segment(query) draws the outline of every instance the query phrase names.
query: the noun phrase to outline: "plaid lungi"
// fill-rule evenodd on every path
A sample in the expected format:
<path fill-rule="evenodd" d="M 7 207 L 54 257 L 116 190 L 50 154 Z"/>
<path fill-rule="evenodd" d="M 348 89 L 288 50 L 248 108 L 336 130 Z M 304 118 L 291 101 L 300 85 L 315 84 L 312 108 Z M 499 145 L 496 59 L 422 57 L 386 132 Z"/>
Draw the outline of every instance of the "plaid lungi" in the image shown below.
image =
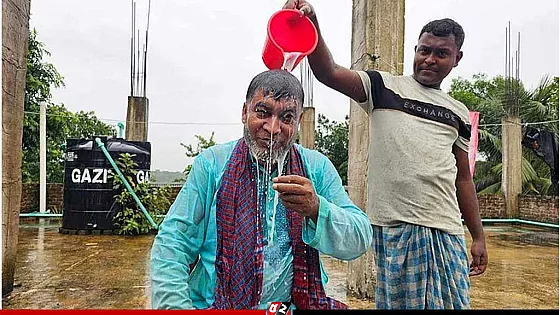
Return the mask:
<path fill-rule="evenodd" d="M 411 224 L 388 227 L 373 226 L 373 241 L 372 245 L 377 272 L 377 281 L 375 295 L 376 309 L 470 309 L 470 299 L 469 294 L 470 284 L 468 276 L 469 266 L 464 235 L 451 235 L 440 230 Z"/>

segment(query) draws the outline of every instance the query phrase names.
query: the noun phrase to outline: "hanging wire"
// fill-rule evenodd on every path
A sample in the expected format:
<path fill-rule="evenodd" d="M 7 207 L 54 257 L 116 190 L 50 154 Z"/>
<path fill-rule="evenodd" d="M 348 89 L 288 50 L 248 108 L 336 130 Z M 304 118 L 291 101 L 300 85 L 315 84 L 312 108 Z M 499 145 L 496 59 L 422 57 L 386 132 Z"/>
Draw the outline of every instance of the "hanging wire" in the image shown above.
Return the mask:
<path fill-rule="evenodd" d="M 504 125 L 517 125 L 521 126 L 534 125 L 541 125 L 551 123 L 559 123 L 559 120 L 552 120 L 548 121 L 534 122 L 521 123 L 517 123 L 511 122 L 505 123 L 485 124 L 480 124 L 479 127 L 501 126 Z"/>
<path fill-rule="evenodd" d="M 352 68 L 366 56 L 368 56 L 369 57 L 371 61 L 376 62 L 379 60 L 380 61 L 386 65 L 388 65 L 393 72 L 394 74 L 398 74 L 399 72 L 392 64 L 386 61 L 378 55 L 374 54 L 372 54 L 365 52 L 367 53 L 363 53 L 355 62 L 351 64 L 350 68 Z M 403 64 L 401 63 L 400 63 L 401 65 Z"/>
<path fill-rule="evenodd" d="M 153 121 L 149 121 L 148 124 L 157 125 L 218 125 L 227 126 L 225 125 L 237 126 L 242 123 L 224 123 L 218 122 L 214 123 L 204 122 L 169 122 Z M 112 122 L 122 122 L 123 120 L 116 119 L 112 119 L 96 117 L 98 120 Z M 71 118 L 71 116 L 67 115 L 47 114 L 47 116 L 56 117 L 60 117 Z M 36 115 L 40 115 L 40 113 L 36 112 L 24 111 L 25 114 Z M 147 122 L 139 122 L 135 122 L 136 123 L 140 124 L 144 124 Z"/>
<path fill-rule="evenodd" d="M 549 121 L 537 122 L 530 123 L 532 122 L 526 123 L 522 123 L 522 125 L 536 125 L 541 124 L 554 123 L 554 122 L 558 123 L 560 121 L 558 120 L 553 120 Z"/>
<path fill-rule="evenodd" d="M 241 123 L 232 123 L 218 122 L 214 123 L 204 122 L 176 122 L 154 121 L 149 121 L 148 124 L 167 125 L 237 125 Z M 513 124 L 522 126 L 533 125 L 539 125 L 553 123 L 559 123 L 559 120 L 550 120 L 548 121 L 533 122 L 519 123 L 512 123 L 514 122 L 507 123 L 485 124 L 479 124 L 479 127 L 502 126 L 503 125 L 511 125 Z M 122 122 L 122 120 L 96 117 L 98 119 L 103 121 L 116 122 Z M 48 114 L 47 112 L 47 116 L 56 117 L 62 117 L 69 118 L 72 117 L 68 115 Z M 24 111 L 25 114 L 36 115 L 40 115 L 40 113 L 38 112 Z M 138 123 L 146 123 L 144 122 L 135 122 Z"/>
<path fill-rule="evenodd" d="M 387 62 L 382 58 L 381 57 L 377 57 L 377 59 L 378 59 L 383 63 L 384 63 L 390 67 L 394 72 L 394 74 L 398 74 L 399 73 L 397 69 L 391 64 Z"/>
<path fill-rule="evenodd" d="M 352 68 L 366 56 L 368 56 L 369 57 L 371 61 L 375 62 L 376 60 L 380 58 L 380 57 L 374 54 L 371 54 L 366 52 L 362 54 L 355 62 L 351 64 L 350 68 Z"/>

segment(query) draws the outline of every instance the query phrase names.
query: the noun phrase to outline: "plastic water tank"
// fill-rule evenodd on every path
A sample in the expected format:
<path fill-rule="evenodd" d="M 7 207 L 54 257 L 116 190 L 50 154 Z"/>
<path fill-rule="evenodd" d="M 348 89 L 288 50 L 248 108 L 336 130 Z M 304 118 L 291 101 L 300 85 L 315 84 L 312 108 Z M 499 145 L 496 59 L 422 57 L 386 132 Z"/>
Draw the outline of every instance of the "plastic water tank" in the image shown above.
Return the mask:
<path fill-rule="evenodd" d="M 64 174 L 64 203 L 62 228 L 72 230 L 113 230 L 113 217 L 120 209 L 114 198 L 116 193 L 113 189 L 112 181 L 109 175 L 115 173 L 109 161 L 93 139 L 67 139 Z M 134 155 L 132 159 L 137 163 L 137 174 L 134 180 L 138 183 L 149 181 L 151 146 L 150 142 L 129 141 L 119 138 L 99 137 L 102 141 L 112 158 L 117 161 L 121 153 L 127 153 Z"/>

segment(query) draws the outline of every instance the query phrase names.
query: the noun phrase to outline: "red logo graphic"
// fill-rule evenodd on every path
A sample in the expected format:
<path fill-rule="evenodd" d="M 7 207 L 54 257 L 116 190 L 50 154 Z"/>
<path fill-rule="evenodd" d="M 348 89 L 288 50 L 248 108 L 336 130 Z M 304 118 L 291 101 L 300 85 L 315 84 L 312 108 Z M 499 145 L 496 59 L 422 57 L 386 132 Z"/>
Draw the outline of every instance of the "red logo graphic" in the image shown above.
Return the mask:
<path fill-rule="evenodd" d="M 291 307 L 291 303 L 289 302 L 270 302 L 269 306 L 267 310 L 267 315 L 277 315 L 275 314 L 284 315 L 291 315 L 291 310 L 290 312 Z"/>

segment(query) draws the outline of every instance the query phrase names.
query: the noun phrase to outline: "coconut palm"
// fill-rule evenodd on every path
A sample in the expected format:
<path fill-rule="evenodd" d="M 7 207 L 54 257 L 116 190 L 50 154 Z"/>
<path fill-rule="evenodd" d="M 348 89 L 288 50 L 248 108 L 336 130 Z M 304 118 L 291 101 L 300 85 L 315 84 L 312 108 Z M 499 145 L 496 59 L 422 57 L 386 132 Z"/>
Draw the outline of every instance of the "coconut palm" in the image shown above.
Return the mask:
<path fill-rule="evenodd" d="M 501 147 L 501 120 L 505 113 L 504 102 L 505 97 L 503 77 L 498 76 L 492 79 L 483 74 L 473 76 L 472 82 L 461 78 L 453 80 L 449 95 L 461 101 L 471 110 L 480 112 L 479 145 L 479 152 L 483 161 L 477 161 L 474 179 L 478 194 L 492 194 L 501 193 L 502 164 Z M 556 141 L 558 141 L 558 77 L 552 78 L 545 76 L 534 90 L 528 91 L 520 81 L 516 93 L 519 98 L 519 115 L 523 124 L 550 121 L 556 121 L 553 123 L 540 124 L 532 126 L 543 130 L 547 130 L 554 133 Z M 522 159 L 522 176 L 523 194 L 558 194 L 558 187 L 553 187 L 550 177 L 550 169 L 542 159 L 538 157 L 529 149 L 523 148 Z"/>

